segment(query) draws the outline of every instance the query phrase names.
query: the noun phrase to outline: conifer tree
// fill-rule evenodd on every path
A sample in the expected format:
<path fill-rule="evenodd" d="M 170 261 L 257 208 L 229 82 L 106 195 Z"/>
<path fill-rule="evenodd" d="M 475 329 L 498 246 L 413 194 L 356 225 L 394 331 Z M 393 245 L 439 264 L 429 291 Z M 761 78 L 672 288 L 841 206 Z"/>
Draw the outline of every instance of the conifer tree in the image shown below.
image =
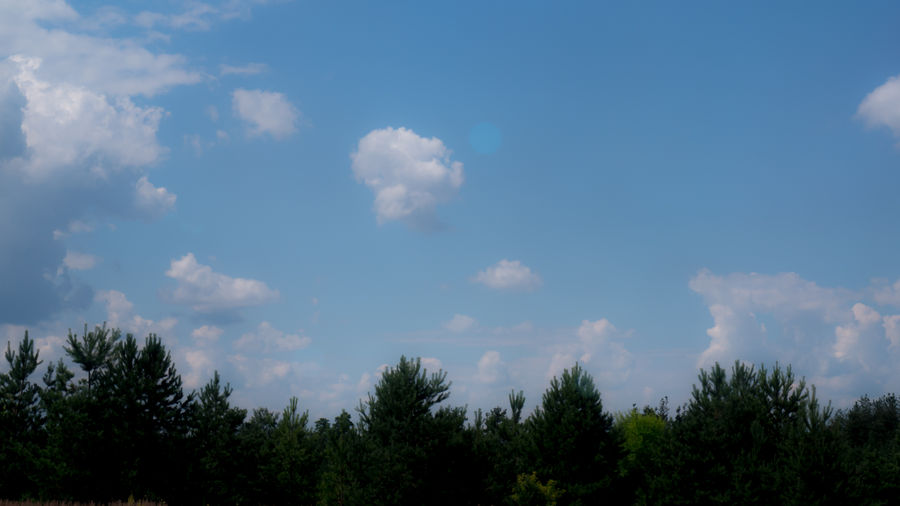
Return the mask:
<path fill-rule="evenodd" d="M 554 480 L 565 493 L 559 501 L 563 504 L 596 504 L 609 497 L 611 487 L 614 482 L 619 449 L 611 433 L 612 417 L 603 411 L 600 393 L 595 386 L 592 377 L 577 364 L 571 369 L 565 370 L 561 377 L 554 377 L 543 396 L 542 403 L 527 421 L 527 427 L 535 470 L 541 480 Z"/>
<path fill-rule="evenodd" d="M 40 388 L 28 379 L 40 364 L 39 351 L 34 350 L 34 344 L 27 332 L 15 352 L 8 342 L 5 358 L 9 369 L 7 373 L 0 373 L 0 467 L 4 468 L 0 476 L 0 489 L 10 497 L 19 497 L 35 490 L 34 482 L 36 475 L 42 424 L 39 408 L 39 400 Z"/>

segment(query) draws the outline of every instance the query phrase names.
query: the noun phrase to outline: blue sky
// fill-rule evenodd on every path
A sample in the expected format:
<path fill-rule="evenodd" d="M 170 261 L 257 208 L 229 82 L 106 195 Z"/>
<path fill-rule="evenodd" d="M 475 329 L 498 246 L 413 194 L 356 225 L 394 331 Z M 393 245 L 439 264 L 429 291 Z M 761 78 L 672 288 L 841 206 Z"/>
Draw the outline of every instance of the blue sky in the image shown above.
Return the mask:
<path fill-rule="evenodd" d="M 687 399 L 698 369 L 716 362 L 788 363 L 839 407 L 862 395 L 900 391 L 900 232 L 900 57 L 899 6 L 893 3 L 795 5 L 649 2 L 615 5 L 598 3 L 408 2 L 73 2 L 0 0 L 0 336 L 15 343 L 29 328 L 46 362 L 61 356 L 66 330 L 105 321 L 141 337 L 152 331 L 164 338 L 189 389 L 202 386 L 217 369 L 234 387 L 240 406 L 281 408 L 295 394 L 313 416 L 334 416 L 370 392 L 384 366 L 407 354 L 450 373 L 453 404 L 487 408 L 503 403 L 510 389 L 524 389 L 531 409 L 553 375 L 579 361 L 594 375 L 609 409 Z"/>

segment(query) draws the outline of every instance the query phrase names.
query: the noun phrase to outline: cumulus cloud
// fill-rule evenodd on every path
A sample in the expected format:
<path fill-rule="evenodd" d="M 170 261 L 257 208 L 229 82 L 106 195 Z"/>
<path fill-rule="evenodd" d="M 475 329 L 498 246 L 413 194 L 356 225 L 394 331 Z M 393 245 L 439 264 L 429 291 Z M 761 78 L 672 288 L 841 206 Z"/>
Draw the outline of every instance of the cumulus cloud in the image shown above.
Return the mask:
<path fill-rule="evenodd" d="M 261 281 L 243 278 L 234 278 L 213 271 L 211 267 L 199 263 L 191 252 L 179 259 L 171 261 L 169 270 L 166 271 L 166 276 L 176 280 L 176 286 L 170 295 L 170 300 L 175 303 L 188 305 L 198 312 L 218 312 L 244 307 L 261 305 L 276 300 L 279 296 L 279 292 L 270 288 Z"/>
<path fill-rule="evenodd" d="M 890 78 L 883 84 L 867 95 L 858 108 L 857 114 L 871 127 L 888 127 L 896 137 L 900 137 L 900 76 L 895 76 Z"/>
<path fill-rule="evenodd" d="M 149 217 L 156 217 L 164 215 L 174 207 L 176 200 L 176 196 L 163 187 L 156 187 L 144 176 L 139 179 L 135 186 L 136 197 L 135 202 L 136 208 Z"/>
<path fill-rule="evenodd" d="M 451 200 L 463 183 L 463 164 L 450 159 L 451 152 L 439 138 L 422 138 L 411 130 L 402 127 L 397 129 L 389 127 L 371 131 L 359 141 L 356 151 L 351 154 L 353 172 L 358 182 L 362 182 L 376 194 L 374 208 L 378 223 L 394 220 L 404 220 L 413 226 L 432 227 L 437 223 L 434 214 L 436 205 Z"/>
<path fill-rule="evenodd" d="M 187 69 L 185 57 L 179 55 L 156 54 L 129 39 L 119 39 L 93 36 L 67 29 L 81 20 L 77 12 L 63 1 L 33 1 L 29 2 L 4 2 L 0 7 L 0 32 L 4 35 L 0 42 L 0 54 L 39 58 L 45 63 L 42 69 L 45 79 L 51 82 L 66 82 L 72 85 L 85 87 L 95 92 L 119 96 L 138 95 L 152 96 L 173 86 L 198 83 L 202 78 L 201 74 Z M 41 26 L 48 21 L 56 25 L 52 29 Z"/>
<path fill-rule="evenodd" d="M 276 381 L 282 389 L 286 385 L 289 391 L 298 386 L 299 382 L 305 380 L 315 381 L 321 378 L 321 367 L 313 362 L 303 362 L 282 360 L 265 357 L 252 357 L 240 354 L 228 356 L 228 362 L 234 366 L 245 379 L 247 388 L 253 388 L 266 387 Z"/>
<path fill-rule="evenodd" d="M 537 288 L 542 284 L 542 280 L 539 275 L 517 260 L 513 261 L 503 259 L 496 264 L 481 271 L 473 278 L 474 282 L 480 283 L 493 289 L 531 291 Z"/>
<path fill-rule="evenodd" d="M 306 347 L 312 342 L 309 337 L 303 336 L 299 333 L 295 334 L 289 334 L 275 328 L 268 322 L 264 321 L 258 326 L 257 331 L 243 334 L 239 340 L 235 342 L 235 347 L 240 350 L 261 352 L 266 353 L 277 351 L 281 352 L 298 350 Z"/>
<path fill-rule="evenodd" d="M 717 276 L 707 270 L 702 270 L 689 283 L 690 288 L 704 297 L 715 324 L 707 332 L 711 342 L 698 361 L 698 367 L 707 367 L 717 361 L 727 363 L 738 357 L 751 361 L 765 360 L 779 354 L 791 341 L 800 342 L 815 339 L 814 335 L 832 335 L 834 329 L 828 325 L 847 320 L 850 315 L 849 303 L 854 295 L 845 290 L 826 288 L 802 279 L 795 272 L 771 275 L 735 273 L 727 276 Z M 774 339 L 770 331 L 757 315 L 771 314 L 777 321 L 807 323 L 809 325 L 793 325 L 788 330 L 792 335 L 783 336 L 783 340 Z"/>
<path fill-rule="evenodd" d="M 422 367 L 430 373 L 436 372 L 444 367 L 440 359 L 429 357 L 421 357 L 421 363 Z"/>
<path fill-rule="evenodd" d="M 81 253 L 69 250 L 63 260 L 63 265 L 70 270 L 88 270 L 94 268 L 99 261 L 99 258 L 91 254 Z"/>
<path fill-rule="evenodd" d="M 0 2 L 0 148 L 0 237 L 13 246 L 0 249 L 0 321 L 35 323 L 63 310 L 83 310 L 95 299 L 92 288 L 69 273 L 78 269 L 73 256 L 67 258 L 66 237 L 112 219 L 153 218 L 170 209 L 175 196 L 141 179 L 145 170 L 163 160 L 166 150 L 157 140 L 157 131 L 165 113 L 161 108 L 137 103 L 133 96 L 143 95 L 142 100 L 175 86 L 200 82 L 200 74 L 186 69 L 186 60 L 179 55 L 155 54 L 135 40 L 88 36 L 84 28 L 91 23 L 63 1 Z"/>
<path fill-rule="evenodd" d="M 90 232 L 95 228 L 91 225 L 87 224 L 80 220 L 74 220 L 64 229 L 57 229 L 53 231 L 53 238 L 56 240 L 64 239 L 74 234 Z"/>
<path fill-rule="evenodd" d="M 452 319 L 444 323 L 444 328 L 456 333 L 463 332 L 470 329 L 476 325 L 476 320 L 470 316 L 459 314 L 455 314 Z"/>
<path fill-rule="evenodd" d="M 193 330 L 191 335 L 196 342 L 206 344 L 216 342 L 222 335 L 224 331 L 220 328 L 215 326 L 204 325 Z"/>
<path fill-rule="evenodd" d="M 576 332 L 577 341 L 560 345 L 552 358 L 546 374 L 548 379 L 561 374 L 565 369 L 569 369 L 577 362 L 589 367 L 589 370 L 595 373 L 595 377 L 605 386 L 620 384 L 627 380 L 632 370 L 634 360 L 632 355 L 625 346 L 623 341 L 629 337 L 630 333 L 618 331 L 614 325 L 605 318 L 595 321 L 583 320 Z"/>
<path fill-rule="evenodd" d="M 477 373 L 475 379 L 482 383 L 494 383 L 501 379 L 506 374 L 504 370 L 505 366 L 498 351 L 490 350 L 485 352 L 479 360 L 477 366 Z"/>
<path fill-rule="evenodd" d="M 107 97 L 80 86 L 63 83 L 50 83 L 39 79 L 35 73 L 41 65 L 40 59 L 15 55 L 9 59 L 18 69 L 12 79 L 25 99 L 21 127 L 27 147 L 27 155 L 8 161 L 8 167 L 20 170 L 32 181 L 42 181 L 63 171 L 83 170 L 102 177 L 110 170 L 148 165 L 156 161 L 163 151 L 156 141 L 156 134 L 163 110 L 153 107 L 138 107 L 127 98 L 120 97 L 111 102 Z"/>
<path fill-rule="evenodd" d="M 121 328 L 124 332 L 133 334 L 139 338 L 154 332 L 171 343 L 175 341 L 172 332 L 178 320 L 170 317 L 156 321 L 144 318 L 134 312 L 134 304 L 129 301 L 124 293 L 116 290 L 106 290 L 96 293 L 96 300 L 104 303 L 107 313 L 107 322 L 111 328 Z"/>
<path fill-rule="evenodd" d="M 879 304 L 892 306 L 900 308 L 900 279 L 892 285 L 882 287 L 876 290 L 874 296 L 875 301 L 879 303 Z"/>
<path fill-rule="evenodd" d="M 189 389 L 197 389 L 201 387 L 206 379 L 212 377 L 214 370 L 214 359 L 211 351 L 204 349 L 189 349 L 184 352 L 183 356 L 183 360 L 187 365 L 187 372 L 183 375 L 185 387 Z"/>
<path fill-rule="evenodd" d="M 861 295 L 844 289 L 824 287 L 791 273 L 772 275 L 735 273 L 720 277 L 704 269 L 691 280 L 690 287 L 704 298 L 715 323 L 707 332 L 710 342 L 697 361 L 697 367 L 707 367 L 714 362 L 726 364 L 739 360 L 757 363 L 789 362 L 827 397 L 840 402 L 857 397 L 863 391 L 895 390 L 900 384 L 900 376 L 894 368 L 898 353 L 896 327 L 899 315 L 883 315 L 872 306 L 860 301 Z"/>
<path fill-rule="evenodd" d="M 232 94 L 232 102 L 233 108 L 238 117 L 248 123 L 250 135 L 256 135 L 269 134 L 278 139 L 284 138 L 296 131 L 296 124 L 299 117 L 299 111 L 281 93 L 257 90 L 236 89 Z"/>

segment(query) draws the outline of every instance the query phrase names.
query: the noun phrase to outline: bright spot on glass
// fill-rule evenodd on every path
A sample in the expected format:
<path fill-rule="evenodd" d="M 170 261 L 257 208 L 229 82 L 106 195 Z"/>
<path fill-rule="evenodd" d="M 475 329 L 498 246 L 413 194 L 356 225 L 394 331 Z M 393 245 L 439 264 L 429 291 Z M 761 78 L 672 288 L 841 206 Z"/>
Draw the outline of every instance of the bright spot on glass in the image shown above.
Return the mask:
<path fill-rule="evenodd" d="M 476 152 L 483 154 L 490 154 L 496 152 L 500 147 L 502 140 L 502 136 L 500 130 L 493 124 L 485 122 L 477 125 L 470 130 L 469 139 L 470 145 L 474 148 Z"/>

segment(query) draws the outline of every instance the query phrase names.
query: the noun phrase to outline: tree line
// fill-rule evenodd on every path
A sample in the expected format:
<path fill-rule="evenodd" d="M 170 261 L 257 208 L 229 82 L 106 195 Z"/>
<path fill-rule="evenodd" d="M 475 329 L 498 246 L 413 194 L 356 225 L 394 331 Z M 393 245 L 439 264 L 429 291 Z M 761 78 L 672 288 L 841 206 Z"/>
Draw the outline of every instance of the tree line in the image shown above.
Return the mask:
<path fill-rule="evenodd" d="M 40 384 L 30 382 L 42 362 L 27 332 L 16 348 L 7 344 L 5 372 L 0 377 L 0 498 L 107 502 L 132 499 L 158 500 L 173 504 L 560 504 L 897 504 L 900 500 L 900 404 L 892 393 L 876 399 L 862 397 L 848 410 L 835 411 L 817 401 L 814 390 L 787 367 L 755 367 L 736 362 L 728 372 L 719 365 L 701 371 L 689 401 L 671 412 L 665 398 L 657 405 L 615 414 L 604 411 L 598 386 L 578 364 L 552 379 L 537 408 L 525 418 L 523 392 L 510 393 L 508 406 L 473 411 L 446 405 L 450 386 L 445 372 L 425 372 L 420 361 L 404 358 L 384 372 L 373 391 L 356 409 L 355 420 L 346 410 L 333 419 L 310 420 L 293 397 L 280 414 L 261 407 L 250 412 L 230 404 L 231 389 L 216 373 L 201 390 L 186 394 L 169 352 L 157 336 L 150 334 L 143 341 L 104 326 L 68 335 L 64 359 L 47 365 Z M 84 371 L 76 381 L 72 367 Z"/>

